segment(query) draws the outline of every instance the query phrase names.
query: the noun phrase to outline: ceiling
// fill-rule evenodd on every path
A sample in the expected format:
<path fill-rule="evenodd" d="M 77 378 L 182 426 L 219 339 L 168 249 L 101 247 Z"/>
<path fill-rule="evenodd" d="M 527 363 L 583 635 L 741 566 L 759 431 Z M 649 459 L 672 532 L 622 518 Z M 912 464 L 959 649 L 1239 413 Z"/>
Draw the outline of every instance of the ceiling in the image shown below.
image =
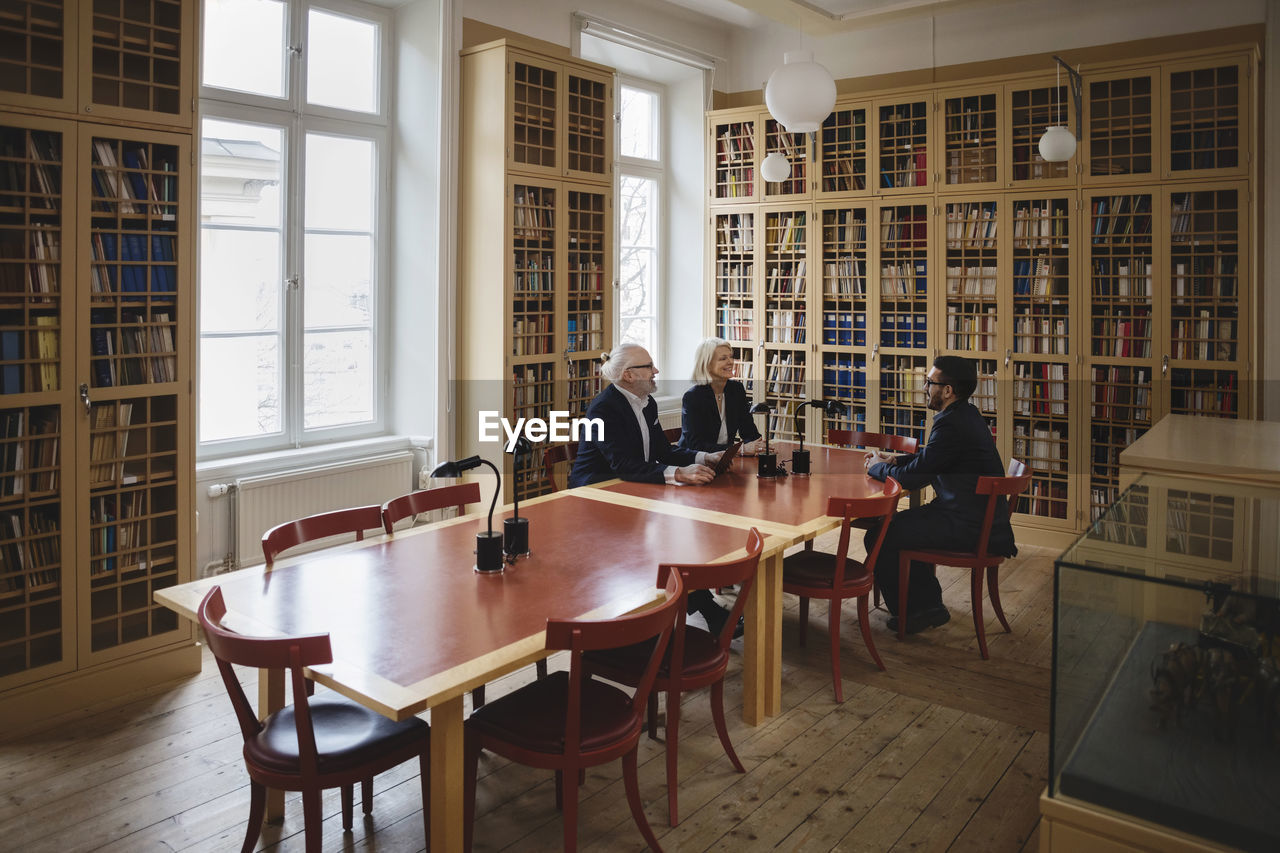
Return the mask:
<path fill-rule="evenodd" d="M 756 29 L 775 22 L 812 34 L 839 32 L 889 20 L 932 15 L 992 1 L 988 0 L 666 0 L 672 3 L 744 29 Z"/>

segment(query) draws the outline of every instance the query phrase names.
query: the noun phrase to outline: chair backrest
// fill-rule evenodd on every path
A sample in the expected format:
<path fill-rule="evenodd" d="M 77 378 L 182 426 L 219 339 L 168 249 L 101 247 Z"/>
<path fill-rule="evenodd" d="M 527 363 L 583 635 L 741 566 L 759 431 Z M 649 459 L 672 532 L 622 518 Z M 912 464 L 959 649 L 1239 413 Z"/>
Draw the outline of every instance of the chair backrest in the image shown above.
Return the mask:
<path fill-rule="evenodd" d="M 843 518 L 836 553 L 836 563 L 833 581 L 835 588 L 839 588 L 843 583 L 852 537 L 852 521 L 860 519 L 867 520 L 879 518 L 881 522 L 876 528 L 875 538 L 868 550 L 864 565 L 869 573 L 873 573 L 879 551 L 888 528 L 897 509 L 901 492 L 900 482 L 887 476 L 882 494 L 863 498 L 845 498 L 833 496 L 828 498 L 827 515 Z"/>
<path fill-rule="evenodd" d="M 734 605 L 717 639 L 721 650 L 728 650 L 738 619 L 742 614 L 755 581 L 764 539 L 754 526 L 748 533 L 744 556 L 732 561 L 704 564 L 663 564 L 659 566 L 657 585 L 665 586 L 669 572 L 679 572 L 683 583 L 682 606 L 677 609 L 676 622 L 671 643 L 672 648 L 671 659 L 675 661 L 683 660 L 688 596 L 692 590 L 711 589 L 734 585 L 740 586 Z"/>
<path fill-rule="evenodd" d="M 1001 497 L 1006 497 L 1005 508 L 1011 516 L 1012 510 L 1012 498 L 1026 490 L 1030 485 L 1031 473 L 1021 461 L 1011 459 L 1008 466 L 1010 476 L 979 476 L 974 493 L 989 495 L 976 552 L 979 556 L 988 556 L 988 546 L 996 509 Z"/>
<path fill-rule="evenodd" d="M 679 443 L 683 434 L 683 428 L 678 426 L 677 427 L 665 428 L 664 434 L 670 444 L 674 445 Z"/>
<path fill-rule="evenodd" d="M 579 444 L 574 442 L 559 444 L 551 444 L 544 452 L 543 463 L 546 481 L 549 488 L 554 492 L 561 489 L 560 482 L 567 482 L 569 471 L 577 455 Z M 557 481 L 557 467 L 565 463 L 569 463 L 566 467 L 563 478 Z"/>
<path fill-rule="evenodd" d="M 271 565 L 280 553 L 302 543 L 347 533 L 354 533 L 358 541 L 363 539 L 365 530 L 382 527 L 382 508 L 378 505 L 369 505 L 315 514 L 277 525 L 266 532 L 262 538 L 262 548 L 267 566 Z"/>
<path fill-rule="evenodd" d="M 666 598 L 654 607 L 608 620 L 585 620 L 547 619 L 545 648 L 549 650 L 569 650 L 570 657 L 565 745 L 567 755 L 581 754 L 582 682 L 586 676 L 583 666 L 583 653 L 590 650 L 620 648 L 656 639 L 648 662 L 631 698 L 631 706 L 638 732 L 647 701 L 674 627 L 676 614 L 683 599 L 683 584 L 679 572 L 670 572 L 664 585 Z"/>
<path fill-rule="evenodd" d="M 329 634 L 281 637 L 254 637 L 237 634 L 222 627 L 221 622 L 227 611 L 220 586 L 214 586 L 205 596 L 198 608 L 197 615 L 205 637 L 206 644 L 217 663 L 223 682 L 233 705 L 245 741 L 261 733 L 263 726 L 245 694 L 232 666 L 237 665 L 262 669 L 289 669 L 291 677 L 295 720 L 298 732 L 302 771 L 315 773 L 318 767 L 317 750 L 311 721 L 303 667 L 333 662 Z"/>
<path fill-rule="evenodd" d="M 826 444 L 834 446 L 875 448 L 904 453 L 914 453 L 918 447 L 918 440 L 913 437 L 890 434 L 839 429 L 828 429 Z"/>
<path fill-rule="evenodd" d="M 481 498 L 479 483 L 470 482 L 417 491 L 392 499 L 381 507 L 382 524 L 386 532 L 391 533 L 396 522 L 408 516 L 454 506 L 462 513 L 466 504 L 479 502 Z"/>

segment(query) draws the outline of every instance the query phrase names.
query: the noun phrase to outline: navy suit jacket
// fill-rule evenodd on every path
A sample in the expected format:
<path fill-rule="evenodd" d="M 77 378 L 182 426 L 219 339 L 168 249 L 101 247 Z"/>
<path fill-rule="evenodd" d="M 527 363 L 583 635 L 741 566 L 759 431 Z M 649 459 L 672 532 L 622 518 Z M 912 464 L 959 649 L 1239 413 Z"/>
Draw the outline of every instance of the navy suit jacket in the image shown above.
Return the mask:
<path fill-rule="evenodd" d="M 658 421 L 656 402 L 649 396 L 643 411 L 649 434 L 650 459 L 644 459 L 643 438 L 634 411 L 625 395 L 611 384 L 596 396 L 588 406 L 585 418 L 600 418 L 604 425 L 603 438 L 598 440 L 581 439 L 577 456 L 568 480 L 570 488 L 617 478 L 625 480 L 658 483 L 665 483 L 665 470 L 669 465 L 683 466 L 696 462 L 696 453 L 676 448 L 669 443 Z"/>
<path fill-rule="evenodd" d="M 928 442 L 915 453 L 871 466 L 868 473 L 878 481 L 892 475 L 905 489 L 913 490 L 932 485 L 937 497 L 927 505 L 931 511 L 941 511 L 979 533 L 989 497 L 975 493 L 978 476 L 1002 476 L 1006 474 L 989 428 L 980 411 L 967 401 L 954 403 L 935 415 Z M 988 547 L 992 554 L 1013 556 L 1017 553 L 1005 498 L 999 497 Z M 969 544 L 958 544 L 960 551 L 973 546 Z"/>
<path fill-rule="evenodd" d="M 686 450 L 712 452 L 724 449 L 729 445 L 717 443 L 721 421 L 712 385 L 693 385 L 682 397 L 682 434 L 679 446 Z M 749 411 L 749 404 L 744 386 L 739 382 L 731 380 L 725 384 L 724 397 L 725 418 L 729 443 L 733 443 L 736 435 L 744 441 L 753 441 L 761 436 Z"/>

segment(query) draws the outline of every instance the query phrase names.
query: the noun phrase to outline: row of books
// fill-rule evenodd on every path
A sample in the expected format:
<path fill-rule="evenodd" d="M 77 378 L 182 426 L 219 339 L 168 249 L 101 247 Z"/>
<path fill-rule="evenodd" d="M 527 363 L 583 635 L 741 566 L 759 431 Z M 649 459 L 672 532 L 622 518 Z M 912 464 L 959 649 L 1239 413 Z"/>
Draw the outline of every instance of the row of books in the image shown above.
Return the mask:
<path fill-rule="evenodd" d="M 538 241 L 551 240 L 554 232 L 554 191 L 537 187 L 517 186 L 514 190 L 512 211 L 513 215 L 513 235 L 518 238 Z"/>
<path fill-rule="evenodd" d="M 0 237 L 0 293 L 28 294 L 28 302 L 35 304 L 53 303 L 59 293 L 60 231 L 57 227 L 33 223 L 26 226 L 26 247 L 22 246 L 21 231 L 11 230 Z"/>
<path fill-rule="evenodd" d="M 947 321 L 947 348 L 955 350 L 971 352 L 993 352 L 996 345 L 996 316 L 994 307 L 989 308 L 986 313 L 975 315 L 963 315 L 953 311 L 956 306 L 948 306 Z"/>
<path fill-rule="evenodd" d="M 1066 367 L 1060 363 L 1044 363 L 1015 362 L 1014 389 L 1013 393 L 1014 413 L 1022 415 L 1042 414 L 1066 415 Z"/>
<path fill-rule="evenodd" d="M 1151 383 L 1149 370 L 1145 368 L 1112 365 L 1108 366 L 1095 366 L 1092 371 L 1092 398 L 1091 419 L 1150 425 L 1150 405 Z"/>
<path fill-rule="evenodd" d="M 1069 212 L 1064 202 L 1054 202 L 1051 206 L 1041 207 L 1030 201 L 1019 201 L 1014 204 L 1014 218 L 1013 233 L 1015 249 L 1037 246 L 1045 247 L 1052 246 L 1063 248 L 1067 247 Z"/>
<path fill-rule="evenodd" d="M 765 375 L 767 393 L 771 396 L 800 393 L 805 380 L 805 367 L 802 354 L 793 359 L 793 353 L 773 351 L 770 356 Z"/>
<path fill-rule="evenodd" d="M 0 394 L 8 394 L 57 390 L 59 386 L 60 333 L 58 325 L 58 317 L 53 315 L 36 315 L 31 318 L 35 329 L 7 328 L 0 330 Z M 24 349 L 24 337 L 28 348 L 33 339 L 35 343 L 35 358 L 31 357 L 30 349 Z"/>
<path fill-rule="evenodd" d="M 800 344 L 805 343 L 806 328 L 806 315 L 805 311 L 780 310 L 771 310 L 766 312 L 766 322 L 765 333 L 767 342 Z"/>
<path fill-rule="evenodd" d="M 927 336 L 928 322 L 926 314 L 918 314 L 887 312 L 881 314 L 880 331 L 880 346 L 921 349 L 928 346 Z"/>
<path fill-rule="evenodd" d="M 923 150 L 916 150 L 911 153 L 897 153 L 893 144 L 886 152 L 883 146 L 886 141 L 882 139 L 882 148 L 880 160 L 881 172 L 881 188 L 924 187 L 927 183 L 927 153 Z"/>
<path fill-rule="evenodd" d="M 11 409 L 0 412 L 0 498 L 25 495 L 38 495 L 56 490 L 58 485 L 59 445 L 60 418 L 56 408 L 44 409 Z"/>
<path fill-rule="evenodd" d="M 776 263 L 769 266 L 766 282 L 766 293 L 772 295 L 791 295 L 803 299 L 806 291 L 806 275 L 807 269 L 806 260 L 802 258 L 793 263 L 787 262 Z"/>
<path fill-rule="evenodd" d="M 91 551 L 90 574 L 94 577 L 116 572 L 127 573 L 145 570 L 149 567 L 148 552 L 148 527 L 143 517 L 146 513 L 146 496 L 143 491 L 135 490 L 125 494 L 102 496 L 91 499 L 90 510 L 91 533 L 89 538 Z"/>
<path fill-rule="evenodd" d="M 549 292 L 554 290 L 555 284 L 554 278 L 555 270 L 554 255 L 550 253 L 522 252 L 516 251 L 513 287 L 516 292 Z"/>
<path fill-rule="evenodd" d="M 1114 297 L 1148 299 L 1152 296 L 1152 264 L 1138 259 L 1127 260 L 1113 259 L 1095 259 L 1092 263 L 1092 292 L 1094 297 Z"/>
<path fill-rule="evenodd" d="M 541 314 L 525 319 L 518 317 L 512 320 L 512 354 L 518 356 L 543 354 L 552 352 L 554 345 L 551 326 L 552 318 L 550 314 Z"/>
<path fill-rule="evenodd" d="M 1068 294 L 1068 259 L 1063 257 L 1038 256 L 1033 258 L 1025 258 L 1015 259 L 1013 263 L 1013 279 L 1014 295 L 1044 296 L 1048 295 L 1061 296 Z"/>
<path fill-rule="evenodd" d="M 729 214 L 719 216 L 719 224 L 717 253 L 721 256 L 732 253 L 737 254 L 754 251 L 754 217 L 750 214 Z"/>
<path fill-rule="evenodd" d="M 593 261 L 570 266 L 568 277 L 568 286 L 570 294 L 579 293 L 603 293 L 603 271 L 599 263 Z"/>
<path fill-rule="evenodd" d="M 882 400 L 880 415 L 880 420 L 883 431 L 889 431 L 913 437 L 923 444 L 926 430 L 926 416 L 927 410 L 920 408 L 886 408 Z"/>
<path fill-rule="evenodd" d="M 1107 512 L 1116 502 L 1120 492 L 1115 488 L 1094 488 L 1090 492 L 1091 519 L 1095 524 L 1094 531 L 1090 533 L 1091 538 L 1100 538 L 1105 542 L 1139 548 L 1145 548 L 1147 543 L 1147 525 L 1145 519 L 1139 520 L 1129 517 L 1130 509 L 1126 506 L 1122 506 L 1109 513 Z"/>
<path fill-rule="evenodd" d="M 866 189 L 866 164 L 865 151 L 860 148 L 858 154 L 841 156 L 833 158 L 825 152 L 822 167 L 822 191 L 827 192 L 848 192 Z"/>
<path fill-rule="evenodd" d="M 1149 317 L 1126 317 L 1124 318 L 1095 318 L 1092 322 L 1092 354 L 1097 356 L 1149 358 L 1151 354 L 1151 330 Z"/>
<path fill-rule="evenodd" d="M 881 294 L 889 296 L 914 295 L 918 296 L 927 294 L 928 276 L 927 262 L 923 260 L 882 265 L 881 274 Z"/>
<path fill-rule="evenodd" d="M 567 328 L 568 336 L 567 349 L 571 352 L 601 349 L 603 345 L 602 312 L 593 312 L 582 314 L 570 314 L 567 319 Z"/>
<path fill-rule="evenodd" d="M 1204 415 L 1211 414 L 1232 417 L 1239 415 L 1236 371 L 1194 371 L 1187 369 L 1173 369 L 1170 375 L 1170 408 L 1173 413 Z"/>
<path fill-rule="evenodd" d="M 126 472 L 125 464 L 132 417 L 133 404 L 129 402 L 112 402 L 94 406 L 92 412 L 92 428 L 90 440 L 90 485 L 114 484 L 127 485 L 137 482 L 137 475 Z"/>
<path fill-rule="evenodd" d="M 1235 323 L 1233 319 L 1213 318 L 1208 310 L 1200 310 L 1198 319 L 1172 319 L 1171 333 L 1172 357 L 1176 359 L 1225 360 L 1234 360 L 1236 350 Z"/>
<path fill-rule="evenodd" d="M 1067 508 L 1068 488 L 1066 483 L 1033 479 L 1027 491 L 1020 498 L 1014 511 L 1039 517 L 1067 519 Z"/>
<path fill-rule="evenodd" d="M 55 511 L 31 510 L 24 521 L 23 514 L 14 512 L 0 513 L 0 596 L 34 591 L 39 588 L 56 584 L 60 578 L 60 532 Z"/>
<path fill-rule="evenodd" d="M 1049 354 L 1068 355 L 1068 340 L 1069 320 L 1064 317 L 1020 316 L 1014 318 L 1014 351 L 1018 353 Z"/>
<path fill-rule="evenodd" d="M 918 358 L 900 360 L 903 365 L 900 367 L 886 359 L 885 366 L 880 373 L 881 397 L 882 402 L 904 403 L 916 406 L 923 406 L 925 401 L 922 395 L 925 388 L 924 382 L 928 369 Z"/>
<path fill-rule="evenodd" d="M 1054 423 L 1016 421 L 1013 425 L 1013 457 L 1023 461 L 1036 473 L 1051 472 L 1066 472 L 1068 455 L 1066 432 L 1062 426 Z"/>
<path fill-rule="evenodd" d="M 754 264 L 750 262 L 741 263 L 718 261 L 716 265 L 716 291 L 718 296 L 750 296 L 753 291 Z"/>
<path fill-rule="evenodd" d="M 996 294 L 998 269 L 994 266 L 947 266 L 946 271 L 946 291 L 948 296 L 978 296 L 995 298 Z"/>
<path fill-rule="evenodd" d="M 0 206 L 41 210 L 55 209 L 59 206 L 58 197 L 61 193 L 61 171 L 60 134 L 19 128 L 7 128 L 0 136 L 0 162 L 5 166 L 0 176 Z"/>
<path fill-rule="evenodd" d="M 828 295 L 866 295 L 866 263 L 864 259 L 849 260 L 829 261 L 824 264 L 824 293 Z"/>
<path fill-rule="evenodd" d="M 946 222 L 946 248 L 994 248 L 996 244 L 998 222 L 995 202 L 971 202 L 947 205 Z"/>
<path fill-rule="evenodd" d="M 927 209 L 923 204 L 909 206 L 887 207 L 881 209 L 880 237 L 882 246 L 890 250 L 924 251 L 927 247 Z"/>
<path fill-rule="evenodd" d="M 754 168 L 748 165 L 733 167 L 717 167 L 717 177 L 716 192 L 718 198 L 738 198 L 751 196 L 754 192 Z"/>
<path fill-rule="evenodd" d="M 753 340 L 754 309 L 748 308 L 740 308 L 722 307 L 718 309 L 717 332 L 718 336 L 730 341 L 748 342 Z"/>
<path fill-rule="evenodd" d="M 1121 195 L 1094 199 L 1092 207 L 1092 230 L 1094 243 L 1131 243 L 1134 237 L 1144 237 L 1149 244 L 1151 233 L 1151 197 L 1147 195 Z"/>
<path fill-rule="evenodd" d="M 177 209 L 171 204 L 152 204 L 176 201 L 176 148 L 169 146 L 155 146 L 97 138 L 93 139 L 92 157 L 95 167 L 91 173 L 94 195 L 111 203 L 94 202 L 97 210 L 109 210 L 113 204 L 120 214 L 133 214 L 148 212 L 163 220 L 173 220 Z M 117 146 L 120 146 L 120 162 L 116 156 Z M 151 162 L 153 154 L 156 162 Z"/>
<path fill-rule="evenodd" d="M 778 217 L 770 217 L 766 224 L 766 242 L 772 252 L 776 254 L 803 252 L 805 248 L 806 223 L 803 214 L 798 218 L 794 215 L 787 215 L 784 220 Z"/>
<path fill-rule="evenodd" d="M 1172 289 L 1175 298 L 1188 297 L 1205 297 L 1217 299 L 1235 299 L 1237 295 L 1236 281 L 1237 257 L 1233 255 L 1200 256 L 1173 263 Z"/>
<path fill-rule="evenodd" d="M 176 288 L 175 235 L 162 233 L 95 231 L 92 240 L 93 263 L 91 267 L 91 288 L 94 293 L 174 293 Z M 146 299 L 145 294 L 134 297 L 124 297 L 124 301 Z"/>
<path fill-rule="evenodd" d="M 866 346 L 866 312 L 848 312 L 826 311 L 823 315 L 823 343 L 827 345 L 848 346 Z"/>
<path fill-rule="evenodd" d="M 824 359 L 823 368 L 824 396 L 829 398 L 864 400 L 866 395 L 867 375 L 864 361 L 855 362 L 848 356 L 838 356 L 834 360 Z"/>
<path fill-rule="evenodd" d="M 124 312 L 118 326 L 110 325 L 113 319 L 103 311 L 93 311 L 90 337 L 94 387 L 172 382 L 177 380 L 177 367 L 172 320 L 167 312 L 156 312 L 148 319 L 143 316 Z"/>
<path fill-rule="evenodd" d="M 513 386 L 513 404 L 516 409 L 527 408 L 542 409 L 554 403 L 554 367 L 551 363 L 537 365 L 518 365 L 513 368 L 512 380 Z"/>
<path fill-rule="evenodd" d="M 866 219 L 862 211 L 852 211 L 845 209 L 824 211 L 823 216 L 823 230 L 824 250 L 841 249 L 848 251 L 865 251 L 866 237 Z"/>
<path fill-rule="evenodd" d="M 717 144 L 717 162 L 754 162 L 754 124 L 745 122 L 727 124 L 719 137 Z"/>

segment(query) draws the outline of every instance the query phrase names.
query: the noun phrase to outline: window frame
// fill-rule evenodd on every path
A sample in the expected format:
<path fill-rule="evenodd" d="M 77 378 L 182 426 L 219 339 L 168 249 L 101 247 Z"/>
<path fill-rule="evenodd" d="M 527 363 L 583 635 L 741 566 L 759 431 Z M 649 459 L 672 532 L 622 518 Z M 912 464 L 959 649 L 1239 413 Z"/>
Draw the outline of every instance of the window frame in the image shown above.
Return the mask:
<path fill-rule="evenodd" d="M 649 318 L 652 330 L 651 352 L 665 352 L 665 330 L 662 323 L 663 287 L 663 265 L 667 241 L 666 226 L 669 198 L 667 190 L 667 129 L 669 125 L 667 90 L 663 84 L 629 75 L 617 74 L 617 100 L 621 101 L 623 87 L 650 92 L 657 97 L 655 142 L 658 155 L 655 159 L 622 156 L 621 105 L 618 109 L 618 127 L 615 133 L 614 172 L 614 191 L 616 216 L 615 231 L 615 264 L 619 285 L 613 331 L 615 341 L 622 341 L 621 289 L 622 285 L 622 254 L 624 249 L 622 237 L 622 182 L 625 176 L 654 180 L 656 185 L 655 221 L 651 229 L 653 237 L 653 284 L 648 315 L 634 315 Z"/>
<path fill-rule="evenodd" d="M 272 434 L 210 440 L 200 439 L 197 417 L 197 459 L 201 461 L 250 453 L 270 452 L 379 435 L 386 433 L 390 356 L 388 336 L 391 287 L 389 240 L 391 231 L 389 103 L 391 84 L 392 10 L 346 0 L 285 0 L 287 35 L 284 51 L 286 96 L 280 99 L 200 84 L 200 132 L 205 118 L 280 127 L 284 135 L 281 170 L 282 194 L 280 312 L 281 358 L 281 430 Z M 305 223 L 306 140 L 312 134 L 371 140 L 374 150 L 373 250 L 370 295 L 371 373 L 372 418 L 358 423 L 305 428 Z M 373 23 L 378 26 L 378 91 L 377 114 L 306 105 L 306 51 L 296 52 L 289 47 L 302 44 L 309 13 L 312 9 Z M 200 298 L 197 294 L 196 399 L 200 406 L 200 350 L 204 335 L 199 320 Z M 200 221 L 197 244 L 202 244 L 205 222 Z M 300 287 L 289 283 L 297 275 Z"/>

